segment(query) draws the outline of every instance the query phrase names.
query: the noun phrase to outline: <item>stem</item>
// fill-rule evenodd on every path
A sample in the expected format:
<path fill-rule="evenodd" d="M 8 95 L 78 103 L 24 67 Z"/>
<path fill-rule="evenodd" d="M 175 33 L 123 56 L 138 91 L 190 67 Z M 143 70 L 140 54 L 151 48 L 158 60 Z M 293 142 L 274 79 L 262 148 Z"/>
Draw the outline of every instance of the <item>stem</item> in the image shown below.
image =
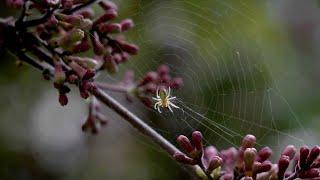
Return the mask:
<path fill-rule="evenodd" d="M 142 120 L 138 117 L 132 113 L 118 102 L 109 95 L 98 88 L 94 88 L 91 93 L 99 100 L 118 114 L 124 119 L 127 121 L 141 133 L 145 135 L 150 138 L 153 142 L 157 144 L 171 156 L 169 157 L 173 157 L 173 154 L 177 152 L 181 153 L 183 153 L 162 136 L 156 132 L 153 128 L 148 125 Z M 20 53 L 15 53 L 21 60 L 26 62 L 37 69 L 41 70 L 42 71 L 47 68 L 45 66 L 32 59 L 28 56 L 22 52 Z M 190 173 L 196 174 L 196 170 L 195 166 L 186 165 L 182 165 L 188 170 L 186 171 Z"/>
<path fill-rule="evenodd" d="M 45 15 L 38 19 L 31 20 L 23 22 L 16 24 L 16 26 L 18 29 L 22 28 L 20 29 L 25 29 L 29 27 L 36 26 L 40 24 L 42 24 L 46 22 L 47 22 L 47 21 L 51 16 L 54 13 L 55 9 L 55 8 L 48 10 Z"/>
<path fill-rule="evenodd" d="M 168 152 L 172 157 L 174 153 L 178 152 L 183 153 L 163 137 L 159 134 L 152 128 L 149 126 L 143 121 L 123 106 L 109 95 L 97 87 L 96 89 L 93 89 L 91 93 L 98 99 L 116 112 L 127 121 L 132 125 L 140 132 L 145 135 L 151 138 L 155 143 L 159 145 L 167 152 Z"/>
<path fill-rule="evenodd" d="M 75 13 L 73 12 L 75 12 L 84 8 L 88 6 L 89 6 L 97 1 L 98 0 L 91 0 L 86 3 L 80 5 L 72 9 L 68 10 L 65 10 L 61 12 L 68 15 Z"/>
<path fill-rule="evenodd" d="M 126 93 L 128 92 L 128 88 L 124 86 L 115 84 L 101 83 L 98 82 L 94 84 L 98 85 L 96 86 L 102 89 L 104 89 L 117 92 Z"/>

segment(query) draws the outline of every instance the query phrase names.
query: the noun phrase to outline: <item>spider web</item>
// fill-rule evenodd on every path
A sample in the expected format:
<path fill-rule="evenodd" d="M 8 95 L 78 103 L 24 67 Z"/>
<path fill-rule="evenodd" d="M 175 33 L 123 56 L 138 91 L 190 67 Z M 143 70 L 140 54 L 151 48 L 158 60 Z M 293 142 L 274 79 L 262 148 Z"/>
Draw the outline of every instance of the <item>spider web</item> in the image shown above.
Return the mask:
<path fill-rule="evenodd" d="M 138 1 L 138 3 L 125 3 L 119 0 L 118 4 L 128 5 L 123 11 L 128 13 L 122 15 L 132 17 L 136 23 L 135 29 L 128 33 L 130 37 L 129 41 L 136 42 L 142 50 L 138 57 L 133 58 L 123 69 L 130 67 L 135 70 L 136 77 L 142 77 L 149 69 L 154 69 L 161 64 L 169 65 L 173 76 L 183 77 L 184 85 L 181 89 L 172 91 L 172 95 L 178 98 L 173 102 L 181 108 L 174 109 L 174 113 L 165 110 L 161 114 L 152 109 L 148 110 L 149 123 L 165 136 L 173 141 L 180 134 L 190 135 L 193 130 L 202 130 L 207 144 L 213 144 L 219 147 L 239 146 L 243 136 L 247 134 L 254 134 L 257 138 L 257 144 L 261 146 L 268 145 L 283 148 L 283 141 L 299 145 L 304 144 L 304 139 L 310 136 L 290 103 L 281 91 L 282 75 L 278 69 L 275 61 L 288 56 L 289 50 L 284 48 L 284 53 L 279 53 L 273 46 L 278 46 L 268 36 L 270 32 L 266 15 L 268 3 L 260 1 L 226 1 L 222 0 L 198 1 L 192 0 L 160 1 L 153 0 L 149 1 Z M 134 106 L 133 109 L 139 112 L 140 106 Z"/>

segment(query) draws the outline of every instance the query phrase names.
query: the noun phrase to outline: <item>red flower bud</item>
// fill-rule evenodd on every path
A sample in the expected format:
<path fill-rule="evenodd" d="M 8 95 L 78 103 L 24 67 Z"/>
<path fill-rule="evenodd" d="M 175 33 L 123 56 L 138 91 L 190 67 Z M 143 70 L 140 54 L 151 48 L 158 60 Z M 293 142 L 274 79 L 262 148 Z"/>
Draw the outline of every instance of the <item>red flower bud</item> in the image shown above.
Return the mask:
<path fill-rule="evenodd" d="M 271 148 L 267 147 L 262 148 L 259 152 L 257 157 L 257 161 L 262 162 L 263 162 L 269 158 L 271 156 L 272 152 Z"/>
<path fill-rule="evenodd" d="M 121 31 L 123 32 L 128 30 L 132 28 L 134 25 L 133 21 L 130 19 L 126 19 L 120 22 L 121 27 Z"/>
<path fill-rule="evenodd" d="M 103 23 L 107 21 L 109 21 L 117 17 L 118 16 L 117 11 L 113 9 L 110 9 L 108 10 L 100 17 L 94 22 L 94 25 L 99 25 L 97 24 Z"/>
<path fill-rule="evenodd" d="M 68 104 L 68 99 L 66 95 L 67 94 L 59 94 L 59 104 L 60 102 L 61 106 L 64 106 Z"/>
<path fill-rule="evenodd" d="M 242 147 L 244 149 L 253 147 L 253 145 L 254 145 L 256 141 L 256 137 L 252 135 L 248 134 L 250 135 L 246 135 L 243 139 L 241 148 Z"/>
<path fill-rule="evenodd" d="M 209 164 L 208 167 L 206 171 L 211 174 L 212 172 L 212 171 L 221 166 L 223 161 L 222 158 L 219 157 L 219 156 L 215 156 L 213 157 L 209 160 Z"/>
<path fill-rule="evenodd" d="M 300 149 L 300 153 L 299 164 L 300 168 L 306 168 L 306 164 L 307 158 L 309 154 L 309 148 L 306 146 L 302 146 Z"/>
<path fill-rule="evenodd" d="M 179 145 L 185 152 L 190 153 L 193 151 L 194 151 L 194 147 L 192 145 L 190 141 L 186 136 L 182 135 L 180 135 L 179 137 L 178 135 L 177 142 Z"/>
<path fill-rule="evenodd" d="M 112 9 L 117 10 L 117 8 L 118 10 L 117 5 L 110 1 L 100 1 L 99 4 L 104 10 L 108 10 Z"/>
<path fill-rule="evenodd" d="M 286 171 L 288 167 L 290 162 L 290 158 L 288 156 L 284 155 L 282 156 L 281 156 L 278 162 L 278 179 L 283 179 L 285 172 Z"/>
<path fill-rule="evenodd" d="M 107 33 L 105 34 L 113 33 L 117 33 L 121 32 L 121 25 L 117 23 L 101 23 L 98 27 L 99 31 L 102 33 Z"/>
<path fill-rule="evenodd" d="M 196 163 L 192 158 L 188 157 L 185 155 L 179 152 L 175 152 L 177 153 L 174 153 L 173 158 L 177 161 L 184 164 L 195 165 Z"/>
<path fill-rule="evenodd" d="M 126 52 L 132 55 L 136 55 L 138 53 L 139 49 L 139 47 L 133 44 L 129 44 L 129 43 L 122 42 L 121 44 L 120 42 L 121 49 Z"/>
<path fill-rule="evenodd" d="M 309 167 L 313 162 L 318 157 L 320 153 L 320 147 L 318 146 L 316 146 L 312 148 L 306 161 L 306 166 Z"/>
<path fill-rule="evenodd" d="M 192 134 L 192 142 L 194 146 L 198 151 L 202 151 L 203 148 L 202 139 L 203 138 L 201 132 L 199 131 L 194 131 Z"/>
<path fill-rule="evenodd" d="M 296 148 L 292 145 L 287 145 L 289 146 L 286 146 L 284 150 L 283 150 L 281 155 L 284 155 L 289 157 L 290 159 L 291 160 L 292 160 L 296 152 Z"/>
<path fill-rule="evenodd" d="M 299 174 L 299 178 L 307 179 L 318 178 L 320 177 L 320 170 L 316 168 L 311 168 L 313 169 L 310 169 L 306 171 L 304 171 Z"/>

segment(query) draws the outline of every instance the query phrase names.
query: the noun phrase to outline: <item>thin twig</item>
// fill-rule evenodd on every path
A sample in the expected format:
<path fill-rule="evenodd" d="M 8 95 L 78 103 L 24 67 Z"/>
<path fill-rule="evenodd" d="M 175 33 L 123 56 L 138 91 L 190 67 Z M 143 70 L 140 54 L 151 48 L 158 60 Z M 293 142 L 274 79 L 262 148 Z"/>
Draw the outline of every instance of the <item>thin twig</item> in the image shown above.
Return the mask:
<path fill-rule="evenodd" d="M 54 8 L 47 10 L 46 14 L 41 17 L 42 18 L 36 19 L 35 19 L 27 21 L 21 23 L 16 26 L 19 29 L 27 29 L 25 28 L 36 26 L 44 23 L 47 22 L 47 21 L 52 15 L 56 9 Z"/>
<path fill-rule="evenodd" d="M 89 6 L 97 1 L 98 0 L 92 0 L 88 1 L 88 2 L 75 7 L 75 8 L 67 10 L 62 11 L 62 13 L 69 15 L 74 13 L 75 12 L 84 8 L 88 6 Z"/>
<path fill-rule="evenodd" d="M 98 88 L 99 86 L 99 88 L 108 90 L 116 92 L 127 93 L 128 91 L 128 87 L 126 87 L 122 85 L 112 84 L 98 82 L 96 83 L 95 83 Z"/>

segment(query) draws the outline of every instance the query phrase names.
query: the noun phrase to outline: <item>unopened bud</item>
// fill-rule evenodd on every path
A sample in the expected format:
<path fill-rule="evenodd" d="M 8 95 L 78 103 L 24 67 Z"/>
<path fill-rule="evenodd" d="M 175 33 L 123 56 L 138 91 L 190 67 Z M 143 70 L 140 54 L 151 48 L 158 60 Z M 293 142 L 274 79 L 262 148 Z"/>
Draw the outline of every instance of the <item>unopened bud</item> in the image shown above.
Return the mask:
<path fill-rule="evenodd" d="M 302 171 L 299 175 L 299 178 L 307 179 L 318 178 L 320 177 L 320 170 L 316 168 L 313 168 L 306 171 Z"/>
<path fill-rule="evenodd" d="M 244 149 L 253 147 L 253 145 L 254 145 L 256 141 L 256 137 L 252 135 L 248 134 L 250 135 L 246 135 L 243 139 L 242 144 L 242 148 Z"/>
<path fill-rule="evenodd" d="M 203 137 L 200 131 L 194 131 L 192 134 L 192 142 L 194 146 L 198 151 L 202 151 L 203 147 L 202 140 Z"/>
<path fill-rule="evenodd" d="M 189 139 L 185 136 L 184 135 L 180 135 L 179 137 L 178 135 L 177 142 L 179 145 L 185 152 L 190 153 L 194 150 L 194 148 L 191 143 Z"/>
<path fill-rule="evenodd" d="M 196 164 L 193 159 L 192 159 L 189 157 L 188 157 L 185 155 L 179 152 L 176 152 L 173 156 L 174 159 L 181 163 L 186 164 L 192 165 Z"/>
<path fill-rule="evenodd" d="M 320 153 L 320 147 L 318 146 L 316 146 L 312 148 L 306 161 L 306 165 L 307 167 L 311 165 L 319 155 Z"/>
<path fill-rule="evenodd" d="M 139 47 L 134 44 L 131 44 L 123 42 L 120 44 L 122 50 L 132 55 L 136 55 L 139 51 Z"/>
<path fill-rule="evenodd" d="M 121 31 L 123 32 L 128 30 L 132 28 L 134 25 L 133 21 L 130 19 L 126 19 L 120 22 L 121 27 Z"/>
<path fill-rule="evenodd" d="M 114 9 L 110 9 L 108 10 L 100 17 L 94 22 L 94 25 L 99 25 L 97 24 L 103 23 L 107 21 L 109 21 L 117 17 L 118 15 L 116 10 Z"/>
<path fill-rule="evenodd" d="M 99 4 L 104 10 L 108 10 L 112 9 L 117 10 L 117 8 L 118 10 L 117 5 L 110 1 L 100 1 Z"/>
<path fill-rule="evenodd" d="M 99 26 L 99 31 L 102 33 L 107 33 L 105 34 L 113 33 L 117 33 L 121 32 L 121 25 L 117 23 L 101 23 Z"/>
<path fill-rule="evenodd" d="M 286 171 L 288 167 L 290 162 L 290 158 L 288 156 L 284 155 L 282 156 L 281 156 L 278 162 L 278 179 L 283 179 L 285 172 Z"/>
<path fill-rule="evenodd" d="M 283 150 L 281 155 L 284 155 L 289 157 L 291 161 L 293 159 L 296 152 L 296 148 L 292 145 L 287 145 L 289 146 L 286 146 L 284 150 Z"/>
<path fill-rule="evenodd" d="M 66 95 L 67 94 L 59 94 L 59 104 L 60 102 L 61 106 L 64 106 L 68 104 L 68 99 Z"/>
<path fill-rule="evenodd" d="M 219 156 L 215 156 L 211 158 L 209 162 L 208 169 L 207 167 L 207 172 L 211 174 L 212 172 L 212 171 L 221 166 L 223 161 L 222 158 L 219 157 Z"/>
<path fill-rule="evenodd" d="M 245 169 L 248 173 L 249 170 L 251 172 L 252 171 L 253 163 L 254 163 L 257 152 L 255 148 L 247 148 L 244 152 L 244 157 Z"/>
<path fill-rule="evenodd" d="M 257 161 L 262 162 L 263 162 L 268 159 L 271 155 L 272 153 L 272 149 L 268 147 L 265 147 L 263 148 L 258 152 Z"/>
<path fill-rule="evenodd" d="M 300 168 L 304 168 L 302 169 L 306 168 L 307 156 L 308 158 L 309 152 L 309 148 L 306 146 L 302 146 L 300 149 L 300 153 L 299 164 Z"/>

